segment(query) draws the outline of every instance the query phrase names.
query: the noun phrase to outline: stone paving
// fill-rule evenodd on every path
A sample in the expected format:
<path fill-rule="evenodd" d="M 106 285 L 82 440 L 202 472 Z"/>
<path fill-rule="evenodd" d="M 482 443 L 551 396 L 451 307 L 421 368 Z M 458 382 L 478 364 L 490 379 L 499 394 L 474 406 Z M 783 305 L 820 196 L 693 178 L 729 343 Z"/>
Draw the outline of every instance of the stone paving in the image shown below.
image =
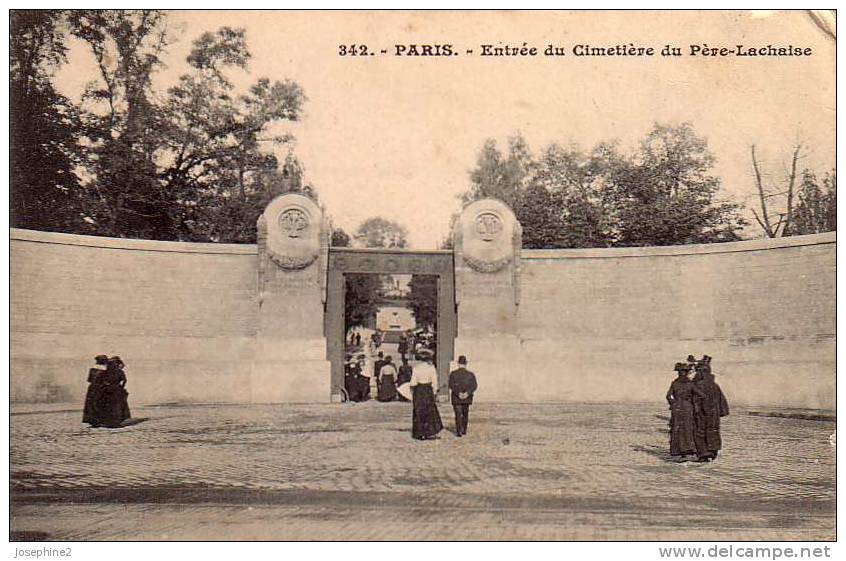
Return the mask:
<path fill-rule="evenodd" d="M 714 464 L 674 463 L 667 456 L 667 410 L 660 404 L 479 404 L 472 406 L 469 435 L 459 439 L 446 429 L 439 440 L 419 442 L 410 438 L 410 403 L 368 404 L 164 406 L 134 407 L 132 412 L 142 422 L 117 430 L 87 428 L 79 422 L 79 411 L 14 411 L 11 418 L 11 527 L 13 536 L 40 536 L 54 540 L 264 539 L 275 540 L 513 539 L 520 540 L 751 540 L 829 540 L 835 538 L 835 448 L 829 441 L 834 422 L 751 416 L 739 409 L 723 420 L 725 451 Z M 451 406 L 439 406 L 448 430 L 454 427 Z"/>

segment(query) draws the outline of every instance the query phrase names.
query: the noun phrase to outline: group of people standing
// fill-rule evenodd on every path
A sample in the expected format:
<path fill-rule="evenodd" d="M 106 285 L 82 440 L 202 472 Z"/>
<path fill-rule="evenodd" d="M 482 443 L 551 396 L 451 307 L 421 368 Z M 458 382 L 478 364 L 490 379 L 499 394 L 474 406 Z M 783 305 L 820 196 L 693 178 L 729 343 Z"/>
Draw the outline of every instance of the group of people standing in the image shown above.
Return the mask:
<path fill-rule="evenodd" d="M 728 403 L 711 370 L 711 356 L 705 355 L 698 361 L 693 355 L 689 355 L 686 362 L 677 362 L 674 367 L 677 377 L 672 383 L 666 395 L 671 412 L 670 425 L 670 455 L 683 460 L 694 455 L 699 463 L 714 461 L 722 447 L 720 428 L 720 418 L 729 415 Z"/>
<path fill-rule="evenodd" d="M 359 354 L 345 365 L 345 389 L 348 399 L 355 402 L 368 401 L 371 397 L 371 381 L 375 382 L 376 399 L 381 402 L 400 401 L 409 401 L 398 392 L 398 387 L 411 381 L 412 369 L 407 358 L 403 356 L 401 365 L 397 367 L 391 355 L 386 355 L 380 350 L 370 369 L 365 354 Z"/>
<path fill-rule="evenodd" d="M 124 370 L 125 365 L 119 356 L 109 357 L 105 355 L 98 355 L 94 358 L 96 366 L 90 369 L 88 375 L 88 387 L 84 403 L 83 422 L 95 427 L 117 428 L 131 416 L 128 404 L 128 393 L 125 388 L 127 380 Z"/>
<path fill-rule="evenodd" d="M 439 388 L 437 370 L 433 363 L 433 356 L 427 356 L 413 368 L 404 353 L 400 356 L 402 363 L 398 369 L 391 356 L 379 351 L 370 371 L 364 354 L 360 354 L 348 362 L 345 369 L 345 390 L 350 401 L 361 402 L 371 398 L 371 378 L 376 380 L 376 399 L 381 402 L 400 401 L 410 401 L 397 389 L 407 383 L 411 393 L 412 411 L 412 435 L 414 439 L 423 440 L 435 438 L 444 428 L 437 406 L 436 394 Z M 466 434 L 469 418 L 469 408 L 473 401 L 473 396 L 478 386 L 474 373 L 467 370 L 467 358 L 461 355 L 458 360 L 458 368 L 450 373 L 448 384 L 455 416 L 456 436 L 460 437 Z"/>
<path fill-rule="evenodd" d="M 412 375 L 410 384 L 413 392 L 412 431 L 413 438 L 420 440 L 436 438 L 437 434 L 443 429 L 443 424 L 437 407 L 436 394 L 438 387 L 437 371 L 432 363 L 424 360 L 425 367 L 416 369 Z M 467 369 L 467 358 L 463 355 L 458 358 L 458 368 L 450 373 L 448 381 L 448 387 L 455 416 L 455 433 L 458 438 L 466 435 L 469 418 L 469 408 L 473 401 L 473 396 L 478 387 L 475 374 Z"/>

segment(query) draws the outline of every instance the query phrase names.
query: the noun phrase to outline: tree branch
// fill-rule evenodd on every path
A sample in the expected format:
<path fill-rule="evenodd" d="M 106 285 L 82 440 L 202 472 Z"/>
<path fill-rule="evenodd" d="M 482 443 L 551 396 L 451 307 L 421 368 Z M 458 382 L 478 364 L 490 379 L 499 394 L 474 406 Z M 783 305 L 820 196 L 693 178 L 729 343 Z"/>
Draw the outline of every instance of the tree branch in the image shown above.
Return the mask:
<path fill-rule="evenodd" d="M 772 229 L 769 221 L 766 204 L 766 200 L 763 187 L 762 178 L 757 161 L 755 150 L 755 145 L 751 145 L 751 154 L 753 167 L 755 174 L 756 186 L 758 191 L 763 219 L 763 223 L 756 213 L 755 217 L 764 230 L 767 236 L 771 238 L 775 237 L 775 234 Z"/>

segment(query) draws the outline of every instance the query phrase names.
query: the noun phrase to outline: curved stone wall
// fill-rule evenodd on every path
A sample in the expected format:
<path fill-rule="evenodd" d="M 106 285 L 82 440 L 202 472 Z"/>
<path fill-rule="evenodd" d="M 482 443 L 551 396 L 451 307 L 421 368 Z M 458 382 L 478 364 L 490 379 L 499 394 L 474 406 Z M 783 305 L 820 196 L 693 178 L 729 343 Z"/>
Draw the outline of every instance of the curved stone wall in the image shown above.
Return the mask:
<path fill-rule="evenodd" d="M 662 399 L 673 377 L 672 366 L 689 354 L 713 356 L 713 371 L 733 403 L 835 408 L 836 235 L 828 234 L 710 245 L 620 249 L 561 250 L 526 250 L 522 251 L 520 330 L 525 361 L 524 382 L 526 400 L 584 400 L 601 401 Z"/>
<path fill-rule="evenodd" d="M 513 373 L 522 383 L 493 379 L 479 369 L 480 400 L 539 401 L 564 400 L 619 401 L 660 401 L 673 376 L 671 366 L 691 353 L 712 355 L 718 380 L 734 403 L 833 408 L 835 379 L 835 234 L 820 235 L 703 246 L 586 250 L 523 250 L 519 278 L 520 303 L 516 310 L 519 342 Z M 256 246 L 122 240 L 11 229 L 11 398 L 16 401 L 80 401 L 85 393 L 85 376 L 95 354 L 120 354 L 127 365 L 131 403 L 249 401 L 255 395 L 250 383 L 258 317 Z M 461 302 L 458 310 L 459 338 L 462 331 Z"/>
<path fill-rule="evenodd" d="M 115 239 L 39 232 L 11 229 L 11 399 L 31 401 L 79 401 L 85 396 L 87 371 L 95 354 L 120 355 L 126 364 L 131 404 L 182 400 L 195 401 L 239 401 L 248 399 L 249 389 L 245 383 L 252 359 L 256 309 L 256 246 L 181 243 Z"/>

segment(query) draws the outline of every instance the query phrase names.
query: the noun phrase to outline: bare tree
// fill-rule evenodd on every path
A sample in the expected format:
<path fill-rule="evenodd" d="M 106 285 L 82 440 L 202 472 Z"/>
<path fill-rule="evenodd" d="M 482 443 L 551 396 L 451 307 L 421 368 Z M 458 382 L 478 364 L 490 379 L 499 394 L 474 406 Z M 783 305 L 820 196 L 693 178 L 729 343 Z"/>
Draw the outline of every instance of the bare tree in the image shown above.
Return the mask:
<path fill-rule="evenodd" d="M 782 190 L 773 192 L 765 187 L 760 165 L 757 158 L 755 145 L 751 145 L 751 155 L 756 187 L 759 196 L 760 214 L 753 208 L 752 212 L 754 217 L 768 238 L 775 238 L 790 234 L 793 217 L 794 196 L 797 176 L 797 168 L 803 147 L 801 143 L 797 143 L 793 148 L 790 169 L 783 181 L 784 183 Z M 769 206 L 773 206 L 769 200 L 777 197 L 785 197 L 786 204 L 783 212 L 776 212 L 777 222 L 773 223 L 773 215 Z"/>

